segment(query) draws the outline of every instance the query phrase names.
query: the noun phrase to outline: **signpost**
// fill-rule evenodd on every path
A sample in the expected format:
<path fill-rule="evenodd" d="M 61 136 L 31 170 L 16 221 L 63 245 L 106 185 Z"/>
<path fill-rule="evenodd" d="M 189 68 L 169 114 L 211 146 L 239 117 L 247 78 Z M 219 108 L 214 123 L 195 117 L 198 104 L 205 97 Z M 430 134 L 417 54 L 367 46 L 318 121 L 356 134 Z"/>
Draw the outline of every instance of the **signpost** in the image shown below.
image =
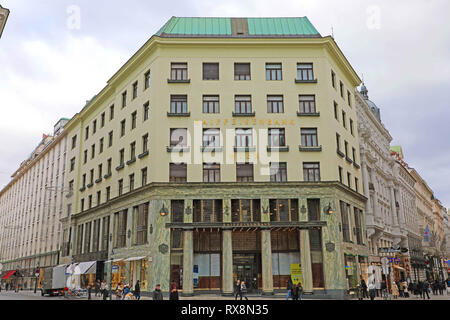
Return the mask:
<path fill-rule="evenodd" d="M 297 285 L 299 282 L 303 287 L 303 279 L 302 272 L 302 268 L 300 264 L 291 264 L 291 278 L 294 285 Z"/>

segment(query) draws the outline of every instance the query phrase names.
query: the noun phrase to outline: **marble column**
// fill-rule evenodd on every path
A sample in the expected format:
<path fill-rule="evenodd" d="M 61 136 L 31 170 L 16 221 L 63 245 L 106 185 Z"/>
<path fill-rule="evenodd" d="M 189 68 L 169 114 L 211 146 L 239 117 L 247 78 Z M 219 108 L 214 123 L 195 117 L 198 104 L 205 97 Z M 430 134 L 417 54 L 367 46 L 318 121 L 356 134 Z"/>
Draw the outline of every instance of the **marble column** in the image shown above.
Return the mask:
<path fill-rule="evenodd" d="M 263 286 L 262 295 L 274 295 L 273 288 L 273 281 L 272 262 L 271 239 L 271 234 L 270 230 L 266 230 L 262 229 L 261 232 L 261 242 L 262 264 L 262 282 Z"/>
<path fill-rule="evenodd" d="M 76 225 L 72 225 L 71 228 L 72 232 L 71 230 L 70 248 L 69 255 L 72 256 L 76 254 L 77 246 L 77 241 L 76 243 L 77 237 L 77 227 Z"/>
<path fill-rule="evenodd" d="M 183 233 L 183 292 L 183 296 L 194 296 L 193 273 L 193 268 L 194 264 L 193 257 L 193 230 L 184 230 Z"/>
<path fill-rule="evenodd" d="M 312 267 L 311 260 L 310 245 L 309 234 L 309 230 L 303 228 L 300 232 L 300 255 L 301 263 L 303 278 L 303 286 L 305 293 L 311 293 L 312 295 L 313 290 Z"/>
<path fill-rule="evenodd" d="M 94 242 L 94 221 L 96 220 L 94 220 L 89 224 L 91 225 L 90 238 L 91 236 L 90 241 L 90 247 L 88 252 L 93 252 Z"/>
<path fill-rule="evenodd" d="M 222 296 L 233 296 L 233 263 L 232 240 L 232 230 L 222 230 L 222 259 L 223 263 L 222 272 L 223 272 L 222 277 Z"/>

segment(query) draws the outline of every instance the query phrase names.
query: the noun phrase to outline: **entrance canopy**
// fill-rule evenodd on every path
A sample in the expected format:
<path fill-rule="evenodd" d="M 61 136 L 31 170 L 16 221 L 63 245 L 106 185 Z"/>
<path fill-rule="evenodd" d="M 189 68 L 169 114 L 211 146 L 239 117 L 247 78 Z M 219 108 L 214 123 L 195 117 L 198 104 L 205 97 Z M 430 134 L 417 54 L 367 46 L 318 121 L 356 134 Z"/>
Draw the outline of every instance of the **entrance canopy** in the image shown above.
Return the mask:
<path fill-rule="evenodd" d="M 96 261 L 92 261 L 90 262 L 82 262 L 77 265 L 74 270 L 74 273 L 72 273 L 76 275 L 87 274 L 95 274 L 96 272 Z"/>
<path fill-rule="evenodd" d="M 126 259 L 125 261 L 134 261 L 141 260 L 147 257 L 145 256 L 141 256 L 143 257 L 134 257 Z"/>
<path fill-rule="evenodd" d="M 5 280 L 10 278 L 12 275 L 16 273 L 16 270 L 11 270 L 13 271 L 10 271 L 4 276 L 1 278 Z"/>

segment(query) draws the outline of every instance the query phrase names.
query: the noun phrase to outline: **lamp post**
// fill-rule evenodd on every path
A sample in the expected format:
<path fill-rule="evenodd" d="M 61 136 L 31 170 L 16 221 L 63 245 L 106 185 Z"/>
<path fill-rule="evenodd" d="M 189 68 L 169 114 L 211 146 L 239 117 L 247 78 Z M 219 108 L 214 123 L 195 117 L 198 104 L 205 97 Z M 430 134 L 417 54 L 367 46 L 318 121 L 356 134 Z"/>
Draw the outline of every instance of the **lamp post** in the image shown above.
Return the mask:
<path fill-rule="evenodd" d="M 112 248 L 111 252 L 110 261 L 110 278 L 109 295 L 111 302 L 112 300 L 112 279 L 113 277 L 112 270 L 113 264 L 112 266 L 113 260 L 114 251 Z"/>

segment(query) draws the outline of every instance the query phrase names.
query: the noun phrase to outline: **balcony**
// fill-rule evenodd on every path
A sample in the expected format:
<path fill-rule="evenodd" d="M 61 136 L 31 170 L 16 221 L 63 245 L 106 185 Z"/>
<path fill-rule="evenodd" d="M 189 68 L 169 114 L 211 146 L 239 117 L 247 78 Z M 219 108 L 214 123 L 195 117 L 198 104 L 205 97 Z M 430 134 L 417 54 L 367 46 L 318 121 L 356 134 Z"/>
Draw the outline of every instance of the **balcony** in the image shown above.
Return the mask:
<path fill-rule="evenodd" d="M 202 146 L 204 147 L 200 147 L 200 151 L 203 152 L 221 152 L 223 151 L 223 147 L 218 147 Z"/>
<path fill-rule="evenodd" d="M 120 171 L 121 170 L 125 167 L 124 164 L 119 165 L 117 168 L 116 166 L 116 171 Z"/>
<path fill-rule="evenodd" d="M 101 182 L 102 180 L 101 176 L 100 178 L 96 179 L 95 182 L 97 184 Z"/>
<path fill-rule="evenodd" d="M 136 162 L 136 158 L 134 157 L 125 163 L 128 165 L 130 165 L 135 162 Z"/>
<path fill-rule="evenodd" d="M 268 152 L 289 152 L 289 146 L 280 146 L 276 147 L 272 146 L 268 146 L 267 149 Z"/>
<path fill-rule="evenodd" d="M 317 79 L 309 80 L 303 80 L 295 79 L 295 83 L 298 84 L 304 84 L 302 83 L 306 84 L 310 83 L 314 84 L 319 82 L 318 81 Z"/>
<path fill-rule="evenodd" d="M 167 146 L 167 148 L 166 146 L 167 152 L 171 153 L 176 152 L 190 152 L 190 147 L 185 146 L 185 147 L 174 146 L 172 147 Z"/>
<path fill-rule="evenodd" d="M 256 151 L 256 147 L 254 146 L 241 147 L 237 147 L 235 146 L 234 148 L 234 152 L 254 152 Z"/>
<path fill-rule="evenodd" d="M 167 112 L 167 116 L 170 117 L 190 117 L 190 112 L 184 113 L 175 113 Z"/>
<path fill-rule="evenodd" d="M 301 146 L 300 144 L 299 149 L 299 151 L 304 152 L 321 152 L 322 150 L 322 146 Z"/>
<path fill-rule="evenodd" d="M 297 116 L 302 117 L 318 117 L 320 116 L 320 112 L 310 113 L 306 113 L 297 111 Z"/>
<path fill-rule="evenodd" d="M 181 83 L 188 84 L 192 81 L 189 79 L 180 80 L 174 79 L 167 79 L 167 82 L 172 84 L 175 83 Z"/>
<path fill-rule="evenodd" d="M 146 151 L 144 152 L 139 155 L 138 156 L 139 159 L 141 159 L 149 155 L 149 151 Z"/>
<path fill-rule="evenodd" d="M 105 179 L 107 179 L 112 176 L 112 173 L 109 173 L 105 175 L 104 178 Z"/>

